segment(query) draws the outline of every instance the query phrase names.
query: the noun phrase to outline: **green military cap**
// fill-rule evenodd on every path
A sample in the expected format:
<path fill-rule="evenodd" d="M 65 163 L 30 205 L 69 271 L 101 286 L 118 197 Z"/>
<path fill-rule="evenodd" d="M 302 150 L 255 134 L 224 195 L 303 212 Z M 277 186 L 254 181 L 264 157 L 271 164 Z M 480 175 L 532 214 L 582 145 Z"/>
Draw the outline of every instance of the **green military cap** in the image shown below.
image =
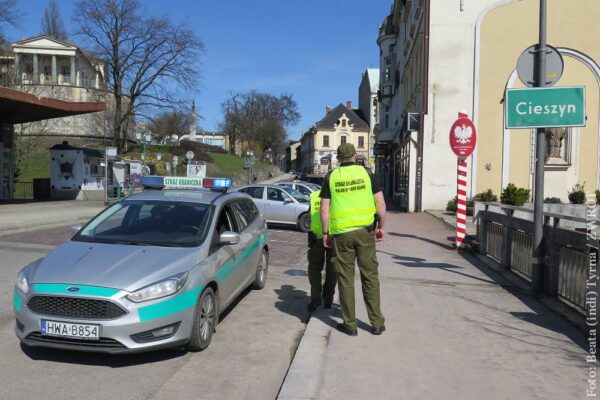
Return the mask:
<path fill-rule="evenodd" d="M 340 159 L 346 159 L 351 157 L 355 155 L 356 154 L 356 150 L 353 144 L 349 143 L 343 143 L 338 147 L 337 152 L 337 158 Z"/>

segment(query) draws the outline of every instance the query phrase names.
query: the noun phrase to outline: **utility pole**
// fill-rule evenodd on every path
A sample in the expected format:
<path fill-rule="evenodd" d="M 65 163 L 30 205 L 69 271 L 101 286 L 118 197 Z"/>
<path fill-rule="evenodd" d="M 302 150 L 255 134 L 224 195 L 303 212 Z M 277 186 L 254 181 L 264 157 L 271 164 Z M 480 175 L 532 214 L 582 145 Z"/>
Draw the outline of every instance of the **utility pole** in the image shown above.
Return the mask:
<path fill-rule="evenodd" d="M 534 198 L 534 226 L 533 247 L 532 270 L 532 285 L 534 293 L 540 293 L 543 287 L 544 277 L 544 245 L 543 240 L 544 218 L 544 173 L 546 149 L 545 128 L 536 128 L 536 160 L 535 175 Z M 540 0 L 539 27 L 539 41 L 536 52 L 536 56 L 534 65 L 535 71 L 535 87 L 546 87 L 546 28 L 547 0 Z"/>

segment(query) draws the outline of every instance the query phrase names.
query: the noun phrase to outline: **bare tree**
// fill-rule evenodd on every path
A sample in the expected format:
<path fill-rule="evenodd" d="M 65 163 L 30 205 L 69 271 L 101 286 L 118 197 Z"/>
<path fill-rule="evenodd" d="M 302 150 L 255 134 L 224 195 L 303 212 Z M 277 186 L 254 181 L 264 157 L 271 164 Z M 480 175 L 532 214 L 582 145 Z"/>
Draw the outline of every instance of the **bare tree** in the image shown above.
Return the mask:
<path fill-rule="evenodd" d="M 16 7 L 16 0 L 0 0 L 0 43 L 3 43 L 5 40 L 2 30 L 3 26 L 10 25 L 16 27 L 20 21 L 23 15 Z"/>
<path fill-rule="evenodd" d="M 229 136 L 230 142 L 230 152 L 235 152 L 236 144 L 240 144 L 242 148 L 251 148 L 256 152 L 263 154 L 269 150 L 271 154 L 271 161 L 275 160 L 277 156 L 283 149 L 283 145 L 287 136 L 286 128 L 299 122 L 300 115 L 297 110 L 297 105 L 292 95 L 284 94 L 278 97 L 253 90 L 246 93 L 232 93 L 229 98 L 222 103 L 221 107 L 225 118 L 221 124 L 221 130 Z"/>
<path fill-rule="evenodd" d="M 55 0 L 51 0 L 44 12 L 41 23 L 42 27 L 42 34 L 52 36 L 58 39 L 63 40 L 67 40 L 67 33 L 56 2 Z"/>
<path fill-rule="evenodd" d="M 180 97 L 180 93 L 190 93 L 197 89 L 199 80 L 199 59 L 204 52 L 204 46 L 202 42 L 186 24 L 172 22 L 167 16 L 155 17 L 147 15 L 138 0 L 99 0 L 95 1 L 81 0 L 76 3 L 74 19 L 80 28 L 78 34 L 85 37 L 96 53 L 107 60 L 109 87 L 115 99 L 113 138 L 116 146 L 121 149 L 124 143 L 127 127 L 136 115 L 148 116 L 158 108 L 179 109 L 187 100 Z"/>
<path fill-rule="evenodd" d="M 155 135 L 161 138 L 169 138 L 173 135 L 177 135 L 178 139 L 185 134 L 189 133 L 189 130 L 192 123 L 192 117 L 189 111 L 167 111 L 159 114 L 155 117 L 149 127 L 150 131 Z"/>

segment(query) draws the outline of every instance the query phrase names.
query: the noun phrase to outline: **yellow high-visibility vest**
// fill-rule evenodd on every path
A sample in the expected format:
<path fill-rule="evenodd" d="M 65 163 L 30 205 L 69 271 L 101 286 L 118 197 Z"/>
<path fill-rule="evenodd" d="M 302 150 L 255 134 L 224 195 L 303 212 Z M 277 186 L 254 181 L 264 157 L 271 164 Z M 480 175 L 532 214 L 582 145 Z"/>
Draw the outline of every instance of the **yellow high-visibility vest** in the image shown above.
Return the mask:
<path fill-rule="evenodd" d="M 332 171 L 329 178 L 329 185 L 331 197 L 330 210 L 329 232 L 334 235 L 343 233 L 363 228 L 373 224 L 376 208 L 372 188 L 370 175 L 364 167 L 359 165 L 351 165 L 349 166 L 341 166 Z"/>
<path fill-rule="evenodd" d="M 320 190 L 310 193 L 310 208 L 311 212 L 310 217 L 311 215 L 310 231 L 314 233 L 317 238 L 322 238 L 322 227 L 320 217 L 320 205 L 321 201 L 320 196 Z"/>

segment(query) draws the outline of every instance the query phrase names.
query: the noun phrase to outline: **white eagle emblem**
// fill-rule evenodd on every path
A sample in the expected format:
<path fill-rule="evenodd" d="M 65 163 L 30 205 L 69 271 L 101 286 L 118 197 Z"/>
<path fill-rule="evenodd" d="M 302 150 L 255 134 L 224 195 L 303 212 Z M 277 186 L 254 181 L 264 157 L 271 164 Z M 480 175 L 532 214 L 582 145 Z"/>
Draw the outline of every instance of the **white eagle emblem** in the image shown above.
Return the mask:
<path fill-rule="evenodd" d="M 472 130 L 471 126 L 467 126 L 464 125 L 455 127 L 454 132 L 455 137 L 458 143 L 463 145 L 469 143 L 473 134 L 473 130 Z"/>

